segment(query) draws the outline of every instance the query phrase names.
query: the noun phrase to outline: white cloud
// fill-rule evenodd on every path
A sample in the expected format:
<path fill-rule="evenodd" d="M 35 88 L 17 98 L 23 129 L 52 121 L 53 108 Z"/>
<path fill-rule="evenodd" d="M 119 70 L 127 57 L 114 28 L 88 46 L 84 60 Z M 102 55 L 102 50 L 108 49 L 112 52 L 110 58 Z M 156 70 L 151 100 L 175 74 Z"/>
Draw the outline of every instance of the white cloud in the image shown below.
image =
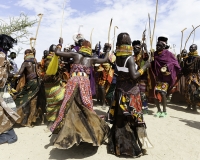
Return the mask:
<path fill-rule="evenodd" d="M 64 17 L 63 32 L 64 44 L 73 43 L 72 35 L 77 32 L 79 25 L 83 25 L 81 31 L 84 35 L 86 39 L 90 40 L 90 35 L 92 28 L 94 28 L 92 40 L 93 40 L 93 48 L 100 40 L 102 45 L 108 41 L 108 32 L 110 20 L 113 17 L 113 22 L 110 39 L 112 39 L 114 34 L 114 26 L 118 26 L 116 37 L 121 32 L 128 32 L 130 35 L 132 40 L 141 39 L 146 23 L 148 28 L 148 13 L 150 13 L 151 19 L 151 29 L 153 29 L 153 24 L 156 5 L 155 6 L 156 0 L 96 0 L 95 2 L 98 9 L 96 12 L 89 13 L 76 10 L 70 7 L 70 1 L 67 0 Z M 159 1 L 158 8 L 158 12 L 155 32 L 154 37 L 154 48 L 155 46 L 156 37 L 164 33 L 169 35 L 169 43 L 176 45 L 176 53 L 179 53 L 181 36 L 181 30 L 186 27 L 188 28 L 184 33 L 184 43 L 192 29 L 192 25 L 196 26 L 200 24 L 198 17 L 200 13 L 199 8 L 200 4 L 200 0 L 168 0 L 167 2 Z M 44 50 L 48 48 L 52 44 L 57 44 L 60 36 L 61 28 L 62 14 L 63 0 L 39 0 L 35 1 L 29 0 L 18 0 L 17 5 L 35 12 L 35 15 L 29 15 L 32 17 L 40 13 L 44 13 L 39 30 L 36 44 L 37 56 L 39 62 L 41 58 Z M 195 43 L 200 44 L 200 28 L 196 30 Z M 35 35 L 37 24 L 29 30 Z M 188 42 L 186 49 L 187 49 L 192 42 L 193 38 L 192 35 Z M 17 59 L 18 63 L 22 62 L 23 58 L 19 56 Z M 147 35 L 147 43 L 149 43 L 148 33 Z M 29 45 L 22 47 L 29 48 Z M 86 5 L 81 7 L 87 7 Z"/>
<path fill-rule="evenodd" d="M 6 9 L 10 8 L 10 6 L 0 4 L 0 8 Z"/>

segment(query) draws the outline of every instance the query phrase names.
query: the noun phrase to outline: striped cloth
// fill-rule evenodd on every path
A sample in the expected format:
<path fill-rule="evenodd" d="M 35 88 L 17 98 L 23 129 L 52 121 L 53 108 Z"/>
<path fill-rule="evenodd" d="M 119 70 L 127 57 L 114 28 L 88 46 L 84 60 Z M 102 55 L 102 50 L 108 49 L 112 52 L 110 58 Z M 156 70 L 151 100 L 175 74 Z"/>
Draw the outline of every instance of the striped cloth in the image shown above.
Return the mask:
<path fill-rule="evenodd" d="M 16 105 L 12 97 L 7 90 L 7 86 L 3 87 L 5 88 L 0 88 L 0 96 L 3 97 L 3 98 L 6 103 L 8 107 L 15 111 L 16 111 Z"/>
<path fill-rule="evenodd" d="M 62 103 L 64 96 L 65 92 L 65 88 L 61 85 L 61 82 L 59 82 L 55 84 L 53 83 L 45 83 L 45 90 L 47 101 L 47 105 L 46 110 L 47 112 L 46 117 L 48 121 L 55 121 L 55 120 L 57 117 L 60 107 L 62 104 Z"/>

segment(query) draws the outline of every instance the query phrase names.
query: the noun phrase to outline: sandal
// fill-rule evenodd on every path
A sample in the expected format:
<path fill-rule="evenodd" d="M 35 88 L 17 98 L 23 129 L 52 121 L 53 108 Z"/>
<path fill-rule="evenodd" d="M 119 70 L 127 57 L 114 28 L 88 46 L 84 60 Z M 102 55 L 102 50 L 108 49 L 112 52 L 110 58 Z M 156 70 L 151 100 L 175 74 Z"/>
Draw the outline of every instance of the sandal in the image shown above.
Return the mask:
<path fill-rule="evenodd" d="M 163 113 L 159 112 L 156 112 L 158 113 L 154 114 L 154 117 L 161 117 L 159 116 Z"/>
<path fill-rule="evenodd" d="M 160 116 L 158 117 L 163 118 L 167 116 L 167 113 L 166 112 L 162 112 Z"/>

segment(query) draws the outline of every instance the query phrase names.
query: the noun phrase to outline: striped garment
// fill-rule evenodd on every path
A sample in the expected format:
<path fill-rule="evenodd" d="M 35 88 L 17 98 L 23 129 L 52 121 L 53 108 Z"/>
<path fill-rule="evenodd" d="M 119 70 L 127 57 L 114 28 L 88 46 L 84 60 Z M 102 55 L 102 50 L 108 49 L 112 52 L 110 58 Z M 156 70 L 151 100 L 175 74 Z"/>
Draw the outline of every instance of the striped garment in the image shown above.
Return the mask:
<path fill-rule="evenodd" d="M 62 86 L 61 82 L 59 82 L 55 84 L 53 83 L 45 83 L 45 90 L 47 101 L 47 105 L 46 110 L 47 112 L 46 117 L 47 121 L 55 121 L 55 120 L 57 116 L 64 97 L 65 92 L 65 88 Z"/>

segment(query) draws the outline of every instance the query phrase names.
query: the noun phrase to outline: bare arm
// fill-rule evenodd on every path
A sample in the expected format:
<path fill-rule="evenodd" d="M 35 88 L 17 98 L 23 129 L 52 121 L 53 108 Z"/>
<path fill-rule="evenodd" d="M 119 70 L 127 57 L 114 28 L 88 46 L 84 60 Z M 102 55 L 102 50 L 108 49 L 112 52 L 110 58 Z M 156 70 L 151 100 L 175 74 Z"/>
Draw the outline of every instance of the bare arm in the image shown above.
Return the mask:
<path fill-rule="evenodd" d="M 69 58 L 74 58 L 78 55 L 77 54 L 76 52 L 62 52 L 60 48 L 57 48 L 56 52 L 54 53 L 58 56 Z"/>
<path fill-rule="evenodd" d="M 127 63 L 127 66 L 129 70 L 130 75 L 132 79 L 136 79 L 141 76 L 141 73 L 136 70 L 135 66 L 135 62 L 134 57 L 133 57 L 129 58 L 129 59 Z M 151 66 L 150 65 L 150 64 L 147 60 L 145 64 L 140 70 L 144 70 L 142 72 L 146 71 L 147 67 Z"/>
<path fill-rule="evenodd" d="M 23 62 L 19 71 L 17 74 L 18 75 L 20 75 L 20 77 L 23 73 L 26 67 L 25 63 L 27 62 Z"/>
<path fill-rule="evenodd" d="M 109 53 L 110 49 L 109 48 L 106 52 L 105 57 L 103 59 L 97 58 L 93 58 L 91 59 L 92 63 L 103 63 L 108 62 Z"/>

